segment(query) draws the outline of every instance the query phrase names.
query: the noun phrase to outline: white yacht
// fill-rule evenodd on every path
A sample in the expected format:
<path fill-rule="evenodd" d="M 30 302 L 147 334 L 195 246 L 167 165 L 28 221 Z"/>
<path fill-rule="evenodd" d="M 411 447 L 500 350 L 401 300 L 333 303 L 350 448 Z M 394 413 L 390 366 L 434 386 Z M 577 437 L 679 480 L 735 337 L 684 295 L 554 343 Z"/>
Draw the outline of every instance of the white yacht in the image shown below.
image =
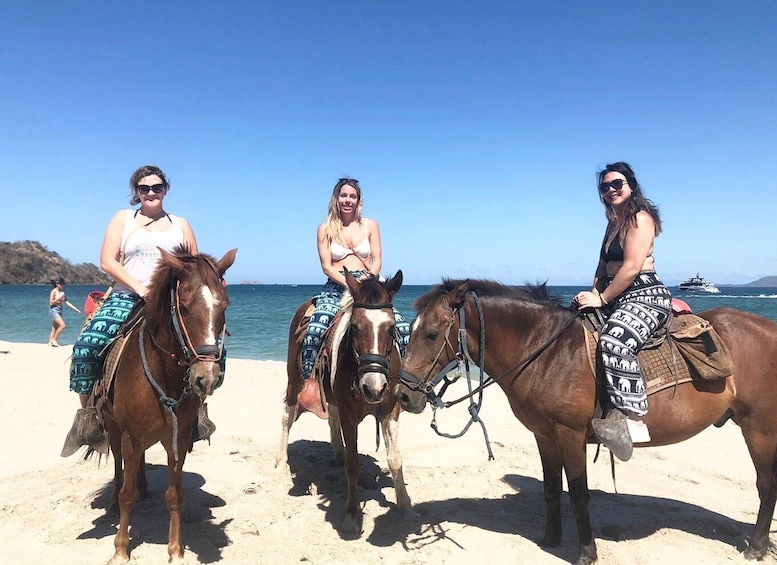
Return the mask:
<path fill-rule="evenodd" d="M 715 284 L 704 279 L 697 272 L 697 275 L 688 279 L 688 280 L 681 282 L 679 286 L 680 291 L 689 292 L 700 292 L 714 294 L 719 294 L 720 291 Z"/>

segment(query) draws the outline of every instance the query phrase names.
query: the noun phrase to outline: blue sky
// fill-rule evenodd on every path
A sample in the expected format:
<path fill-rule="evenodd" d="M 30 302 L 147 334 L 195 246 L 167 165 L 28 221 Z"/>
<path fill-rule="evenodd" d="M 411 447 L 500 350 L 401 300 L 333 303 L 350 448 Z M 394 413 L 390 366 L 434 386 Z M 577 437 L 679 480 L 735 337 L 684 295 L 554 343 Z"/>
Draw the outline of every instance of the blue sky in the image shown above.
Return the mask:
<path fill-rule="evenodd" d="M 323 220 L 333 184 L 344 174 L 361 179 L 367 215 L 381 223 L 385 275 L 402 268 L 407 284 L 435 284 L 442 276 L 491 278 L 512 284 L 547 279 L 551 285 L 590 285 L 606 220 L 595 188 L 595 172 L 608 161 L 630 161 L 648 196 L 660 207 L 665 228 L 655 245 L 657 271 L 671 284 L 698 272 L 719 283 L 745 283 L 777 272 L 774 228 L 777 125 L 777 4 L 772 1 L 534 2 L 328 2 L 319 0 L 263 2 L 22 2 L 1 0 L 0 5 L 0 157 L 5 204 L 0 210 L 0 241 L 36 240 L 73 262 L 97 262 L 105 226 L 115 211 L 128 205 L 128 176 L 146 162 L 161 165 L 172 181 L 165 208 L 190 220 L 202 251 L 219 256 L 232 247 L 240 248 L 229 282 L 323 283 L 315 245 L 315 227 Z"/>

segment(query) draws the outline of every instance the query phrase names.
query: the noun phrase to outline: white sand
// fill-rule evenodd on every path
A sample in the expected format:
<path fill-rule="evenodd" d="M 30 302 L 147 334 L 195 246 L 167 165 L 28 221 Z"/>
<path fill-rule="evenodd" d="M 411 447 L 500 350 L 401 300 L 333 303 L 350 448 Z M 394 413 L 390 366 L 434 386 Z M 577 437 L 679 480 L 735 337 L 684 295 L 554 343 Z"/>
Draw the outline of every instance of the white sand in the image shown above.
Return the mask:
<path fill-rule="evenodd" d="M 566 493 L 563 500 L 564 536 L 561 546 L 546 551 L 535 543 L 543 534 L 545 516 L 540 463 L 533 436 L 513 417 L 499 388 L 488 389 L 482 414 L 497 460 L 488 462 L 481 429 L 475 424 L 463 439 L 441 439 L 429 428 L 432 412 L 400 417 L 400 438 L 409 492 L 420 518 L 405 520 L 397 508 L 383 448 L 375 452 L 375 421 L 369 417 L 360 428 L 360 451 L 364 463 L 359 492 L 364 512 L 363 533 L 357 540 L 338 533 L 344 510 L 345 477 L 341 468 L 329 466 L 328 425 L 311 414 L 304 414 L 291 430 L 289 468 L 274 470 L 286 376 L 284 363 L 229 359 L 226 383 L 209 401 L 210 414 L 218 427 L 210 446 L 200 442 L 186 460 L 183 537 L 188 563 L 412 564 L 417 563 L 565 563 L 577 558 L 577 534 Z M 107 514 L 114 465 L 58 456 L 79 401 L 66 384 L 70 348 L 0 342 L 0 376 L 4 384 L 0 414 L 0 549 L 3 563 L 91 564 L 105 562 L 112 556 L 117 514 Z M 614 493 L 606 450 L 595 464 L 593 449 L 589 450 L 589 485 L 592 490 L 591 512 L 601 562 L 622 564 L 665 563 L 715 564 L 746 561 L 739 555 L 752 531 L 758 507 L 754 470 L 737 426 L 729 422 L 723 429 L 710 429 L 682 445 L 638 450 L 630 462 L 616 464 L 619 495 Z M 168 516 L 163 496 L 167 481 L 164 451 L 157 445 L 148 452 L 151 497 L 136 504 L 131 521 L 131 555 L 133 563 L 166 563 Z M 458 431 L 466 420 L 461 408 L 438 412 L 438 422 L 447 431 Z M 766 561 L 776 562 L 774 549 Z"/>

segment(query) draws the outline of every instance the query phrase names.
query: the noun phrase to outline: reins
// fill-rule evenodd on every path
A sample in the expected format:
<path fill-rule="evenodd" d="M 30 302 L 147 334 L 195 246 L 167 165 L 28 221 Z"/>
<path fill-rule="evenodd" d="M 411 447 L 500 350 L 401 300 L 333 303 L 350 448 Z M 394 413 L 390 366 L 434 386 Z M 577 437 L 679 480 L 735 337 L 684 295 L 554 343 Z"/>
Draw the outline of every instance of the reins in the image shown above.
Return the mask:
<path fill-rule="evenodd" d="M 485 388 L 495 383 L 517 371 L 514 378 L 518 378 L 544 351 L 570 327 L 579 316 L 572 316 L 554 334 L 535 350 L 498 377 L 488 376 L 484 381 L 485 335 L 485 323 L 480 299 L 475 291 L 468 291 L 472 296 L 478 315 L 480 333 L 479 348 L 479 360 L 476 364 L 470 355 L 467 345 L 466 315 L 464 304 L 451 311 L 444 342 L 423 379 L 419 379 L 404 370 L 400 371 L 400 381 L 410 388 L 424 393 L 434 410 L 431 426 L 439 436 L 450 438 L 458 438 L 465 434 L 473 422 L 477 421 L 482 427 L 490 460 L 494 458 L 490 446 L 485 424 L 479 416 Z M 477 392 L 478 402 L 471 402 L 468 408 L 470 419 L 461 432 L 453 435 L 440 432 L 436 424 L 436 410 L 453 406 L 467 399 L 471 399 Z M 467 378 L 468 394 L 452 401 L 443 402 L 442 398 L 447 388 L 462 376 L 462 364 Z M 434 366 L 447 348 L 454 352 L 453 359 L 431 379 L 427 380 Z M 450 342 L 450 333 L 456 318 L 457 311 L 459 320 L 458 343 L 458 352 L 454 349 Z M 471 382 L 470 361 L 478 366 L 480 374 L 480 383 L 473 391 Z M 447 374 L 454 369 L 458 371 L 453 379 L 447 379 Z M 441 381 L 445 381 L 439 394 L 435 393 L 435 388 Z"/>

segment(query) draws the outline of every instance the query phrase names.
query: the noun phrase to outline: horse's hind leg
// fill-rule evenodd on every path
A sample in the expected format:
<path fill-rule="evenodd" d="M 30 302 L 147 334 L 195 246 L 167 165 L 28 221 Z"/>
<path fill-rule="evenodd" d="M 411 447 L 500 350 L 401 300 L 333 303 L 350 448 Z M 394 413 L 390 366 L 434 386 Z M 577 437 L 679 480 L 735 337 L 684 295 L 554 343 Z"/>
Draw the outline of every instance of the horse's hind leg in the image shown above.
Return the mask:
<path fill-rule="evenodd" d="M 330 404 L 328 408 L 329 415 L 328 419 L 330 430 L 330 442 L 333 452 L 333 464 L 339 466 L 343 466 L 345 459 L 345 449 L 343 441 L 341 425 L 339 415 L 339 409 L 335 406 Z"/>
<path fill-rule="evenodd" d="M 282 427 L 279 450 L 276 455 L 275 467 L 277 468 L 286 466 L 288 462 L 288 442 L 290 430 L 297 417 L 298 409 L 296 401 L 293 405 L 286 404 L 282 418 Z"/>
<path fill-rule="evenodd" d="M 137 482 L 137 486 L 139 494 L 139 500 L 145 499 L 149 497 L 148 488 L 148 483 L 146 473 L 146 468 L 145 451 L 140 459 L 140 463 L 138 469 Z"/>
<path fill-rule="evenodd" d="M 753 534 L 744 555 L 746 559 L 761 560 L 766 556 L 770 544 L 769 535 L 777 498 L 777 438 L 774 433 L 758 433 L 748 429 L 746 424 L 741 427 L 757 473 L 757 488 L 759 493 L 760 503 L 759 510 Z"/>
<path fill-rule="evenodd" d="M 394 484 L 398 508 L 407 516 L 414 517 L 417 515 L 413 509 L 411 500 L 407 492 L 403 474 L 403 459 L 398 444 L 398 419 L 400 411 L 400 407 L 397 403 L 391 413 L 383 417 L 381 424 L 382 429 L 387 451 L 387 460 Z"/>

